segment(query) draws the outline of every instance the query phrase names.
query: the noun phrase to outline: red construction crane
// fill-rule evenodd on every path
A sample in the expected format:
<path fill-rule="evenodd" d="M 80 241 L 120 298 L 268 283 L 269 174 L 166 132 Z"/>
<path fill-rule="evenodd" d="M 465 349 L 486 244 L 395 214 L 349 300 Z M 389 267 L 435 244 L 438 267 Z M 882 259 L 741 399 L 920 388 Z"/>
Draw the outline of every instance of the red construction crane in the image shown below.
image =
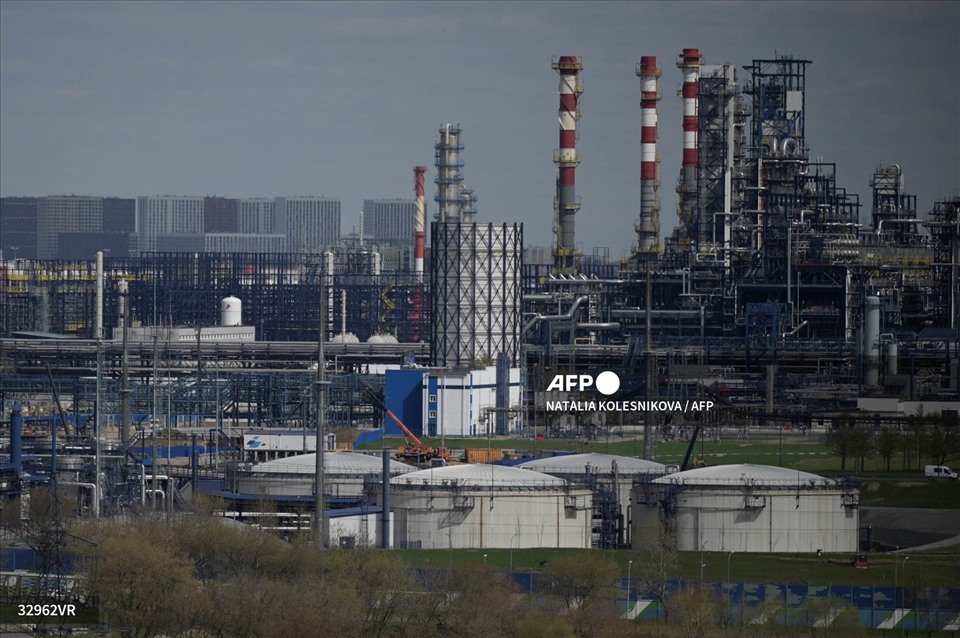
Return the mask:
<path fill-rule="evenodd" d="M 371 387 L 365 383 L 361 382 L 372 399 L 399 427 L 404 437 L 405 445 L 398 450 L 397 458 L 402 461 L 412 461 L 418 463 L 433 459 L 441 459 L 445 462 L 449 460 L 450 456 L 449 450 L 444 447 L 435 448 L 423 444 L 419 439 L 385 404 Z"/>

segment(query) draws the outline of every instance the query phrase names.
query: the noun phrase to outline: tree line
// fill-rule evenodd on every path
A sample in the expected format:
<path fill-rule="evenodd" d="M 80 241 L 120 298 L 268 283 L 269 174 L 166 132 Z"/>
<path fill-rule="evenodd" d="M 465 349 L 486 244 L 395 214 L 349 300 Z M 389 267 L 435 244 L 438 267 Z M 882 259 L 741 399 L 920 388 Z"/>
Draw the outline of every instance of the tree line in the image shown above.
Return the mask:
<path fill-rule="evenodd" d="M 901 463 L 899 469 L 905 471 L 922 468 L 926 461 L 933 465 L 943 465 L 949 460 L 960 456 L 960 426 L 955 419 L 944 416 L 909 416 L 905 425 L 886 424 L 879 427 L 847 415 L 835 418 L 832 427 L 826 435 L 826 444 L 832 453 L 840 457 L 842 471 L 846 471 L 848 458 L 853 462 L 852 470 L 864 471 L 866 458 L 880 458 L 885 471 L 892 471 L 894 457 L 899 456 Z"/>

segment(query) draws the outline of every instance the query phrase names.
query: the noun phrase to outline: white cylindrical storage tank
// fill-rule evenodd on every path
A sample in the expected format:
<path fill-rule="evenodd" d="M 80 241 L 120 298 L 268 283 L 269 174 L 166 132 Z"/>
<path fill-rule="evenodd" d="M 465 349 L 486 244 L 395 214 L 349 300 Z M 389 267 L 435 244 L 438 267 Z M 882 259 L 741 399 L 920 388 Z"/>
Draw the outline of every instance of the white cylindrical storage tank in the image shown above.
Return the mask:
<path fill-rule="evenodd" d="M 635 546 L 646 537 L 653 537 L 662 526 L 667 530 L 671 544 L 681 551 L 770 552 L 810 553 L 820 550 L 826 552 L 853 552 L 858 550 L 859 516 L 859 492 L 837 481 L 794 469 L 760 465 L 742 464 L 701 468 L 668 475 L 654 480 L 646 492 L 636 490 L 633 535 Z"/>
<path fill-rule="evenodd" d="M 242 326 L 242 303 L 240 299 L 234 296 L 230 296 L 222 299 L 220 303 L 221 325 L 225 327 Z"/>
<path fill-rule="evenodd" d="M 260 463 L 237 475 L 237 491 L 241 494 L 272 496 L 313 496 L 316 470 L 316 457 L 314 452 Z M 379 480 L 382 473 L 382 457 L 346 452 L 325 452 L 324 461 L 326 493 L 332 497 L 347 498 L 363 496 L 365 482 Z M 395 461 L 391 463 L 391 475 L 396 476 L 415 471 L 415 467 Z"/>
<path fill-rule="evenodd" d="M 666 466 L 657 462 L 623 456 L 593 453 L 552 456 L 520 463 L 517 467 L 542 473 L 564 479 L 574 485 L 593 490 L 596 517 L 616 516 L 618 520 L 605 522 L 620 529 L 616 545 L 630 542 L 630 536 L 632 516 L 631 495 L 635 483 L 646 483 L 667 473 Z M 613 512 L 602 512 L 597 502 L 609 494 L 616 498 Z M 607 546 L 601 539 L 601 546 Z"/>
<path fill-rule="evenodd" d="M 528 470 L 489 464 L 449 465 L 413 472 L 391 479 L 394 525 L 394 547 L 433 549 L 462 548 L 517 548 L 548 547 L 590 548 L 592 496 L 588 490 L 569 486 L 563 479 Z"/>
<path fill-rule="evenodd" d="M 508 354 L 512 366 L 519 365 L 522 234 L 522 224 L 434 223 L 431 228 L 431 282 L 431 362 L 437 366 L 469 366 L 479 361 L 496 361 L 498 354 Z"/>
<path fill-rule="evenodd" d="M 894 375 L 898 374 L 898 343 L 894 341 L 888 344 L 887 351 L 887 373 L 890 375 Z"/>
<path fill-rule="evenodd" d="M 865 310 L 863 340 L 863 352 L 865 363 L 865 373 L 864 384 L 869 385 L 875 385 L 879 382 L 880 322 L 881 303 L 879 297 L 869 295 L 865 300 Z"/>

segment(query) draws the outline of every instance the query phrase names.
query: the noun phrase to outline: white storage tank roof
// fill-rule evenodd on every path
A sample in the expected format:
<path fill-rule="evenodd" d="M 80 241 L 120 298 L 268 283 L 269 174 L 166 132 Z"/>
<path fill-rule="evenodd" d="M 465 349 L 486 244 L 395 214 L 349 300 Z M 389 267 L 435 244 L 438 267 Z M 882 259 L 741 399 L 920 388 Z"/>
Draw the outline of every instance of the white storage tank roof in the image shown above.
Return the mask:
<path fill-rule="evenodd" d="M 613 462 L 617 463 L 617 473 L 623 475 L 646 474 L 663 474 L 666 470 L 666 466 L 657 462 L 623 456 L 595 453 L 563 455 L 533 460 L 519 464 L 520 468 L 551 474 L 576 474 L 585 473 L 588 466 L 592 472 L 609 473 L 613 472 Z"/>
<path fill-rule="evenodd" d="M 534 471 L 499 465 L 487 464 L 460 464 L 417 471 L 392 479 L 390 483 L 402 486 L 408 485 L 446 487 L 478 487 L 503 489 L 518 488 L 535 488 L 539 487 L 562 488 L 566 486 L 566 480 Z"/>
<path fill-rule="evenodd" d="M 653 484 L 674 484 L 688 486 L 758 487 L 766 486 L 779 487 L 794 487 L 800 485 L 806 488 L 819 487 L 835 489 L 838 482 L 818 475 L 789 468 L 763 465 L 743 464 L 733 464 L 698 468 L 668 475 L 654 480 Z"/>
<path fill-rule="evenodd" d="M 326 452 L 324 458 L 324 469 L 326 475 L 355 475 L 378 474 L 382 472 L 382 458 L 378 456 L 367 455 L 347 452 Z M 316 454 L 310 453 L 301 455 L 268 461 L 252 466 L 251 472 L 256 473 L 279 474 L 315 474 Z M 400 474 L 412 472 L 417 468 L 406 464 L 391 460 L 390 466 L 391 474 Z"/>
<path fill-rule="evenodd" d="M 331 339 L 331 343 L 359 343 L 359 338 L 354 334 L 350 332 L 342 333 L 336 335 Z"/>

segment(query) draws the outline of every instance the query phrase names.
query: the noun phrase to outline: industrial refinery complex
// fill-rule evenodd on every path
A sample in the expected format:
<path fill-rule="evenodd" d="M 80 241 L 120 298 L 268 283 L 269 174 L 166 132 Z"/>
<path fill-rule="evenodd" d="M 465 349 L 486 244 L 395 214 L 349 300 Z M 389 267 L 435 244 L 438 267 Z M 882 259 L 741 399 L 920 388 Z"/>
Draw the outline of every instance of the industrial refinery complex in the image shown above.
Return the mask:
<path fill-rule="evenodd" d="M 576 193 L 586 61 L 573 54 L 544 61 L 543 71 L 558 78 L 559 145 L 541 150 L 557 167 L 549 254 L 508 213 L 483 210 L 483 193 L 469 189 L 471 122 L 442 123 L 433 140 L 435 166 L 404 165 L 413 197 L 366 201 L 354 232 L 345 232 L 339 200 L 319 196 L 209 197 L 7 197 L 2 200 L 0 281 L 0 499 L 5 519 L 23 517 L 36 490 L 59 489 L 71 516 L 109 518 L 135 511 L 178 512 L 201 493 L 217 499 L 215 515 L 328 547 L 408 549 L 639 549 L 659 538 L 680 552 L 852 554 L 897 548 L 870 533 L 861 519 L 861 485 L 851 473 L 823 476 L 777 460 L 762 466 L 694 458 L 697 441 L 764 434 L 825 436 L 838 427 L 910 430 L 920 416 L 960 428 L 960 191 L 951 183 L 929 210 L 919 210 L 901 165 L 878 164 L 865 202 L 838 180 L 838 167 L 808 143 L 807 75 L 813 61 L 784 54 L 733 64 L 711 64 L 709 51 L 686 47 L 673 58 L 644 55 L 624 76 L 639 89 L 636 119 L 619 124 L 638 138 L 639 176 L 620 187 L 638 194 L 631 252 L 618 261 L 584 254 L 577 225 L 604 223 Z M 682 164 L 660 163 L 660 112 L 682 111 Z M 636 456 L 569 452 L 564 443 L 610 438 L 637 443 Z M 665 187 L 678 193 L 677 227 L 662 227 L 660 192 Z M 686 443 L 683 462 L 657 460 L 658 443 Z"/>

